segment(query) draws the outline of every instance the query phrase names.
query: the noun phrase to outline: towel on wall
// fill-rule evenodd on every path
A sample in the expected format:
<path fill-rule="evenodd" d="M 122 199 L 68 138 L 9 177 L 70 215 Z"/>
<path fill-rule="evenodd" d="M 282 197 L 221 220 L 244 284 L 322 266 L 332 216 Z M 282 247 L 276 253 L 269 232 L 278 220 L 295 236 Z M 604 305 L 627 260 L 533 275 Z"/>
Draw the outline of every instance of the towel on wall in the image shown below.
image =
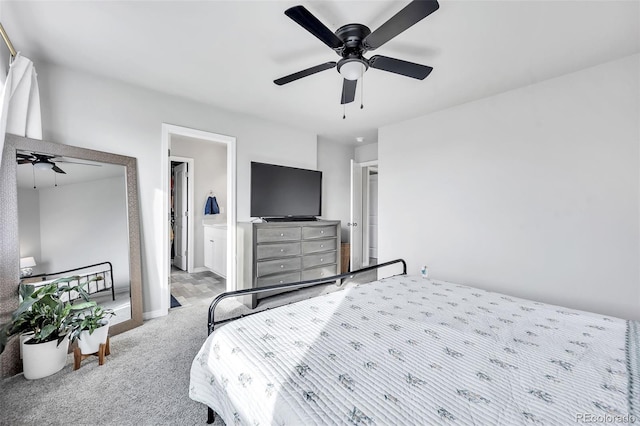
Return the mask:
<path fill-rule="evenodd" d="M 220 210 L 215 196 L 213 197 L 209 196 L 207 199 L 205 207 L 205 215 L 219 214 Z"/>

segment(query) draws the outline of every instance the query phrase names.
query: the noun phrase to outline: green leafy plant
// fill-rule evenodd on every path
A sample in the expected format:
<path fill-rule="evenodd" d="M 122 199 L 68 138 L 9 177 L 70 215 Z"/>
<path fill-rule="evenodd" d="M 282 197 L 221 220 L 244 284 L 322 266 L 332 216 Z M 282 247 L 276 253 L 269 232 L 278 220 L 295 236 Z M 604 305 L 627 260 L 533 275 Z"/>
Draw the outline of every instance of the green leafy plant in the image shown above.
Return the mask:
<path fill-rule="evenodd" d="M 19 291 L 21 302 L 18 308 L 12 315 L 10 321 L 0 327 L 0 354 L 4 351 L 8 340 L 14 336 L 26 333 L 34 333 L 28 343 L 42 343 L 56 340 L 60 344 L 72 328 L 72 323 L 77 313 L 95 307 L 96 303 L 89 300 L 89 294 L 82 288 L 90 282 L 103 279 L 99 276 L 79 285 L 72 286 L 68 284 L 75 281 L 79 282 L 80 277 L 74 276 L 56 280 L 39 288 L 29 284 L 20 284 Z M 71 302 L 71 296 L 75 292 L 81 296 L 76 300 Z"/>
<path fill-rule="evenodd" d="M 98 328 L 107 324 L 109 318 L 115 314 L 112 309 L 105 309 L 102 307 L 97 305 L 88 309 L 88 310 L 73 317 L 70 323 L 71 327 L 69 335 L 72 343 L 79 338 L 81 331 L 88 331 L 91 335 Z"/>

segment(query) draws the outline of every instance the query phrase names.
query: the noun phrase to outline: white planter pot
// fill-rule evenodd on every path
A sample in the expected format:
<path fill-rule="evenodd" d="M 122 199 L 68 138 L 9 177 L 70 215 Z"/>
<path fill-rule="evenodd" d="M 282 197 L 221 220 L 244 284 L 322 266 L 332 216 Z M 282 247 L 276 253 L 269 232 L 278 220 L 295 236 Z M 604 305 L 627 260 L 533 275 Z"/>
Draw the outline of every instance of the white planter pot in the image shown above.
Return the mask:
<path fill-rule="evenodd" d="M 32 332 L 27 332 L 29 333 L 24 333 L 19 336 L 20 344 L 20 349 L 19 351 L 20 355 L 20 359 L 23 359 L 23 350 L 24 342 L 25 342 L 33 337 L 34 333 Z"/>
<path fill-rule="evenodd" d="M 56 340 L 44 343 L 32 344 L 25 342 L 22 345 L 23 364 L 24 378 L 31 380 L 46 377 L 59 371 L 65 366 L 67 358 L 67 354 L 69 346 L 69 340 L 67 337 L 58 345 Z"/>
<path fill-rule="evenodd" d="M 108 323 L 94 330 L 92 334 L 85 330 L 80 333 L 78 337 L 78 345 L 83 355 L 97 353 L 99 349 L 100 344 L 106 343 L 108 335 L 109 325 Z"/>

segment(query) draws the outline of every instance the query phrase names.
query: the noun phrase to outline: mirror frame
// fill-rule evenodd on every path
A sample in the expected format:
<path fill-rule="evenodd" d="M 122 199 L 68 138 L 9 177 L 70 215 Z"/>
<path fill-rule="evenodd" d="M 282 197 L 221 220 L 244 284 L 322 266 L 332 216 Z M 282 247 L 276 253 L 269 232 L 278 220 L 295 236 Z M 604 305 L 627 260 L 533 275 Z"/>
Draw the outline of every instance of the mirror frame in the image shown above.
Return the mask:
<path fill-rule="evenodd" d="M 36 152 L 125 166 L 126 172 L 130 281 L 131 319 L 109 327 L 109 335 L 115 335 L 139 326 L 143 324 L 142 311 L 141 250 L 140 227 L 138 203 L 138 187 L 136 158 L 67 145 L 6 134 L 0 167 L 0 320 L 2 324 L 9 320 L 12 312 L 18 307 L 17 289 L 20 281 L 19 270 L 20 251 L 18 229 L 17 170 L 16 154 L 18 150 Z M 23 371 L 19 355 L 19 339 L 12 339 L 0 356 L 0 377 L 9 377 Z"/>

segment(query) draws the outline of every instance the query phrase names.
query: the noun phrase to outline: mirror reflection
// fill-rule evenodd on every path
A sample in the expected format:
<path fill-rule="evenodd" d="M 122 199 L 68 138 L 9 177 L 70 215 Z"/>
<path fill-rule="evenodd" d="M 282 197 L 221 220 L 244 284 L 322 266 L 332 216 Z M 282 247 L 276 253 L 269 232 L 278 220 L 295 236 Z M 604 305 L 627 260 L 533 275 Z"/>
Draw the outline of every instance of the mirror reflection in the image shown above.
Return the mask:
<path fill-rule="evenodd" d="M 37 285 L 44 284 L 57 278 L 77 275 L 81 277 L 81 282 L 96 277 L 102 278 L 85 286 L 92 300 L 104 307 L 112 309 L 117 313 L 110 321 L 112 325 L 131 319 L 129 244 L 126 173 L 125 166 L 50 155 L 38 152 L 17 151 L 18 220 L 19 226 L 21 281 Z"/>

